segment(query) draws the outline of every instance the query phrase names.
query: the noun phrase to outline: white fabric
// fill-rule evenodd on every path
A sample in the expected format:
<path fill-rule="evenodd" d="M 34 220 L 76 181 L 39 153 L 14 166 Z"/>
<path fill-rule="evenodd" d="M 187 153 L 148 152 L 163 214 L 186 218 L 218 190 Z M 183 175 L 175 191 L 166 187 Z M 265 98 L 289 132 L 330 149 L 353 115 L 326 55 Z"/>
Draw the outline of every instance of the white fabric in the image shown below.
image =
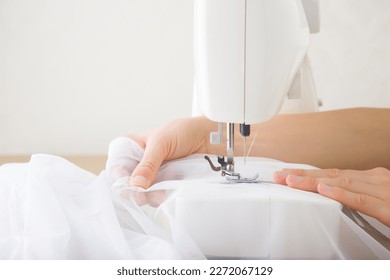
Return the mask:
<path fill-rule="evenodd" d="M 111 187 L 114 181 L 107 172 L 103 172 L 98 176 L 92 174 L 59 157 L 48 155 L 34 155 L 28 164 L 7 164 L 0 167 L 0 259 L 160 259 L 203 258 L 202 254 L 196 248 L 189 248 L 187 253 L 185 244 L 181 244 L 180 249 L 175 248 L 170 236 L 156 224 L 148 218 L 138 205 L 131 207 L 130 200 L 124 209 L 112 192 Z M 194 246 L 189 238 L 189 247 Z"/>
<path fill-rule="evenodd" d="M 34 155 L 27 164 L 8 164 L 0 167 L 0 259 L 201 259 L 205 256 L 213 258 L 328 259 L 359 259 L 377 258 L 390 259 L 390 253 L 383 242 L 379 242 L 344 214 L 340 204 L 316 194 L 296 190 L 270 183 L 228 185 L 221 176 L 211 170 L 206 161 L 197 155 L 164 164 L 159 172 L 156 184 L 148 190 L 130 187 L 127 180 L 143 155 L 143 150 L 134 142 L 126 138 L 117 138 L 110 145 L 106 170 L 97 176 L 85 171 L 61 158 L 49 155 Z M 287 167 L 311 168 L 310 166 L 289 164 L 266 159 L 252 158 L 240 169 L 251 175 L 258 172 L 265 181 L 270 181 L 275 170 Z M 384 226 L 385 234 L 389 234 L 389 228 Z"/>

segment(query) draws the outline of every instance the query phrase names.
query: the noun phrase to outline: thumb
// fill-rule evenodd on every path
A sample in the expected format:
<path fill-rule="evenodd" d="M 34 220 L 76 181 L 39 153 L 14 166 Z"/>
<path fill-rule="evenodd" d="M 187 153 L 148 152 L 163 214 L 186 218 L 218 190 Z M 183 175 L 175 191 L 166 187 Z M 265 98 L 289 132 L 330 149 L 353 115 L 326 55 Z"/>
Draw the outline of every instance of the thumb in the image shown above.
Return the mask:
<path fill-rule="evenodd" d="M 141 160 L 137 166 L 134 170 L 130 178 L 130 186 L 140 187 L 146 189 L 150 187 L 154 182 L 160 167 L 165 158 L 165 157 L 161 148 L 162 145 L 158 143 L 147 143 L 144 154 Z"/>

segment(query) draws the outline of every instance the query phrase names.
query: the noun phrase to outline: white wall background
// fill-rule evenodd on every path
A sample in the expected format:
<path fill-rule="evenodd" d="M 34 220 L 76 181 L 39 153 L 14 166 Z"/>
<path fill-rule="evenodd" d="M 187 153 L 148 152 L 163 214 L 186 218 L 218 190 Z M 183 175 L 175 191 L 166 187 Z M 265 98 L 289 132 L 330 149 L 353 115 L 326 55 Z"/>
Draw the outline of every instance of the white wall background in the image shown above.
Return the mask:
<path fill-rule="evenodd" d="M 310 51 L 318 93 L 324 102 L 323 110 L 350 107 L 368 106 L 373 107 L 390 107 L 390 0 L 320 0 L 322 17 L 321 33 L 313 36 Z"/>
<path fill-rule="evenodd" d="M 105 153 L 110 140 L 120 135 L 152 129 L 172 119 L 191 115 L 192 73 L 192 0 L 0 0 L 0 155 L 33 153 L 80 154 Z M 322 0 L 322 31 L 313 37 L 310 52 L 318 94 L 324 102 L 323 110 L 360 106 L 390 107 L 390 0 Z"/>

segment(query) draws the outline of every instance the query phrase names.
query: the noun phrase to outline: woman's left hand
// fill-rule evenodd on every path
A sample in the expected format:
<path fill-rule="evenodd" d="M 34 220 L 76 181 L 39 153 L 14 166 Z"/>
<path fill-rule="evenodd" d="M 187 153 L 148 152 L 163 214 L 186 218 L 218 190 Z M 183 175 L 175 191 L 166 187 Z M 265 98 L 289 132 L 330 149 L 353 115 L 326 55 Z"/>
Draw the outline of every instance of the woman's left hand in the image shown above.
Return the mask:
<path fill-rule="evenodd" d="M 353 209 L 377 219 L 386 225 L 390 227 L 390 170 L 383 168 L 374 168 L 374 169 L 362 171 L 350 170 L 328 169 L 315 169 L 311 170 L 299 169 L 284 169 L 274 173 L 274 178 L 277 183 L 284 184 L 290 187 L 302 190 L 317 192 L 324 196 L 335 200 Z"/>

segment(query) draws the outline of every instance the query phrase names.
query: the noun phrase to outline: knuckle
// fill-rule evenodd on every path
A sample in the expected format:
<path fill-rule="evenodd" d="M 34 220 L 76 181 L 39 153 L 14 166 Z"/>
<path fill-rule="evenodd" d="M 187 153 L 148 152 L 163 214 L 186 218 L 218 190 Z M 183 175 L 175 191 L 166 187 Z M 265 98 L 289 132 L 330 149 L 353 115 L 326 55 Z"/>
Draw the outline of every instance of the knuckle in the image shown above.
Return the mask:
<path fill-rule="evenodd" d="M 369 199 L 370 198 L 366 195 L 362 194 L 356 194 L 354 197 L 355 203 L 360 206 L 363 206 L 367 204 Z"/>
<path fill-rule="evenodd" d="M 332 169 L 327 169 L 327 176 L 331 178 L 333 178 L 337 177 L 341 175 L 341 170 L 339 169 L 334 168 Z"/>
<path fill-rule="evenodd" d="M 318 179 L 311 177 L 306 177 L 307 181 L 309 186 L 313 187 L 317 187 L 318 183 L 319 183 Z"/>
<path fill-rule="evenodd" d="M 152 172 L 157 172 L 158 168 L 158 166 L 153 162 L 149 160 L 146 160 L 141 162 L 141 168 L 148 170 Z"/>
<path fill-rule="evenodd" d="M 377 175 L 390 175 L 390 171 L 387 169 L 383 167 L 378 167 L 371 169 L 372 172 Z"/>
<path fill-rule="evenodd" d="M 295 175 L 300 176 L 304 176 L 305 174 L 305 170 L 301 169 L 295 169 L 293 173 Z"/>
<path fill-rule="evenodd" d="M 348 189 L 351 185 L 352 184 L 352 180 L 348 177 L 340 177 L 338 180 L 338 184 L 340 187 Z"/>
<path fill-rule="evenodd" d="M 286 173 L 298 176 L 304 176 L 304 170 L 300 169 L 289 168 L 285 168 L 282 170 L 286 172 Z"/>
<path fill-rule="evenodd" d="M 390 186 L 390 171 L 387 169 L 382 167 L 378 167 L 371 170 L 376 176 L 377 180 L 377 183 L 384 186 Z"/>

